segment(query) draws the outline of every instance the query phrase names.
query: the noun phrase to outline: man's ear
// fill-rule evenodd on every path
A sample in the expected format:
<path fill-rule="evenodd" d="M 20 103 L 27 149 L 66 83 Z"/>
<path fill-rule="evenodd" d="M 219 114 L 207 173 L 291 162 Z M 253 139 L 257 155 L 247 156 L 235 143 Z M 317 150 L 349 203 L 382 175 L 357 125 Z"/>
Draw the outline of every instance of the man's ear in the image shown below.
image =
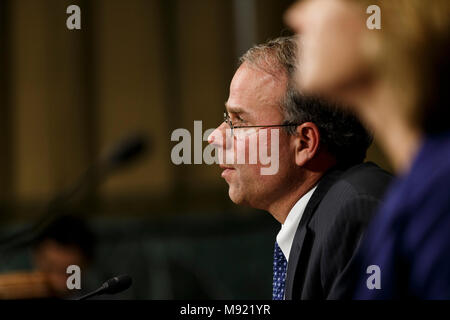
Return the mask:
<path fill-rule="evenodd" d="M 306 122 L 298 126 L 295 133 L 294 137 L 295 155 L 295 161 L 297 166 L 303 166 L 314 157 L 317 153 L 319 149 L 320 139 L 320 135 L 318 127 L 314 123 L 310 122 Z"/>

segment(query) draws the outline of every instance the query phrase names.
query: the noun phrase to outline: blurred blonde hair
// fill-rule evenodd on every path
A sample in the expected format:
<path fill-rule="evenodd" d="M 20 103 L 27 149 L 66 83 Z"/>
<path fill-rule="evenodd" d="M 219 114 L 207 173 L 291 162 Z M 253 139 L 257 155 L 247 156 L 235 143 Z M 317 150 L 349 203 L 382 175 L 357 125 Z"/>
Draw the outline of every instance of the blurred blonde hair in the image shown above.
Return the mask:
<path fill-rule="evenodd" d="M 436 132 L 450 129 L 449 81 L 450 33 L 450 0 L 356 0 L 359 4 L 364 6 L 364 10 L 370 5 L 377 4 L 381 10 L 381 30 L 368 30 L 363 46 L 372 64 L 373 70 L 378 77 L 387 81 L 399 98 L 400 103 L 399 110 L 412 126 L 418 126 L 426 132 Z"/>

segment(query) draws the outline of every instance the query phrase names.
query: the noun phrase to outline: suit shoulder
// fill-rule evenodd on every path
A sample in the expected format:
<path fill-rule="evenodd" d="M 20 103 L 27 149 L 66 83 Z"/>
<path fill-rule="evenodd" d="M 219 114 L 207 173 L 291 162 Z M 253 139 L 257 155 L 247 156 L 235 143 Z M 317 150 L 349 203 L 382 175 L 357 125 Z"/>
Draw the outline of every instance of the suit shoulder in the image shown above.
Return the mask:
<path fill-rule="evenodd" d="M 392 179 L 392 175 L 372 163 L 363 163 L 350 168 L 342 173 L 334 182 L 323 197 L 314 215 L 316 222 L 327 224 L 338 220 L 351 221 L 367 220 L 378 206 L 384 197 L 385 192 Z"/>
<path fill-rule="evenodd" d="M 336 191 L 339 189 L 348 189 L 355 196 L 370 196 L 378 199 L 382 198 L 386 189 L 393 179 L 392 175 L 375 164 L 371 162 L 366 162 L 352 167 L 343 172 L 330 190 L 331 192 Z"/>

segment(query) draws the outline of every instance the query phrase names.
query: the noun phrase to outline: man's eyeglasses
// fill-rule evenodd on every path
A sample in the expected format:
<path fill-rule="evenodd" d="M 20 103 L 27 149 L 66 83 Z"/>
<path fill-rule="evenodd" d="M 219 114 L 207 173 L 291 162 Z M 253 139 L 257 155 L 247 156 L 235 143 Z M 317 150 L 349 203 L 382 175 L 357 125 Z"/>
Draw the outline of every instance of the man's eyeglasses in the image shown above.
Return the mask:
<path fill-rule="evenodd" d="M 227 112 L 224 112 L 224 122 L 230 127 L 231 133 L 231 137 L 233 137 L 235 133 L 235 129 L 240 129 L 255 128 L 259 128 L 278 127 L 286 127 L 297 126 L 301 124 L 288 124 L 270 125 L 266 125 L 246 126 L 234 126 L 229 115 Z"/>

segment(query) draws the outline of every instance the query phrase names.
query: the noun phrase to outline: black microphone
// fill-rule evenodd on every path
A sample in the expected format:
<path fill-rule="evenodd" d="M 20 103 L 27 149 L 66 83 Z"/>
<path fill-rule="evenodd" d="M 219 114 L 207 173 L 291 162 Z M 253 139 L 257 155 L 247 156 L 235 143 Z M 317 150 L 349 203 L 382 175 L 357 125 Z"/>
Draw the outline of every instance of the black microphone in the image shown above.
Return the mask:
<path fill-rule="evenodd" d="M 101 287 L 96 290 L 81 297 L 74 300 L 84 300 L 91 297 L 98 295 L 107 294 L 114 294 L 119 293 L 127 289 L 131 286 L 132 282 L 132 278 L 130 276 L 126 275 L 121 275 L 113 278 L 105 282 Z"/>
<path fill-rule="evenodd" d="M 150 144 L 146 136 L 142 134 L 137 133 L 128 136 L 112 146 L 99 160 L 88 168 L 82 176 L 72 185 L 54 197 L 47 207 L 46 213 L 41 216 L 38 220 L 29 227 L 0 239 L 0 251 L 10 250 L 19 246 L 33 241 L 33 236 L 41 230 L 59 215 L 59 207 L 81 192 L 88 190 L 89 186 L 97 185 L 113 171 L 126 165 L 145 152 L 150 148 Z M 28 237 L 24 239 L 21 238 Z"/>
<path fill-rule="evenodd" d="M 146 136 L 139 134 L 133 134 L 123 139 L 113 146 L 100 161 L 101 165 L 108 167 L 108 169 L 114 169 L 130 162 L 136 157 L 141 154 L 145 152 L 149 147 L 149 142 Z"/>

